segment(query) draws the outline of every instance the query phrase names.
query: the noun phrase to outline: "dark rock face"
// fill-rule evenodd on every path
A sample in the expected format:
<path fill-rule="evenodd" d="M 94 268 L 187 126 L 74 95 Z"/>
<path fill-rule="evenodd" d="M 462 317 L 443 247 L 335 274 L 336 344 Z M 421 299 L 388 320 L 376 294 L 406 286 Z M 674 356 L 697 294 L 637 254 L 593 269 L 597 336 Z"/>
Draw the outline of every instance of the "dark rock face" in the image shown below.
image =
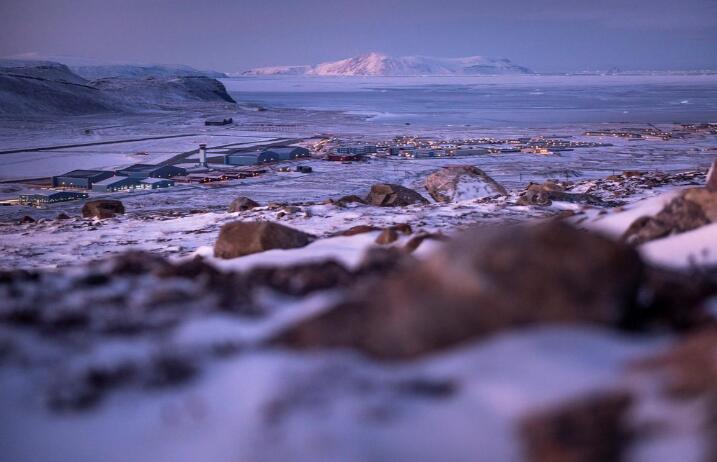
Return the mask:
<path fill-rule="evenodd" d="M 336 261 L 329 260 L 324 262 L 308 263 L 283 267 L 270 267 L 256 268 L 250 271 L 247 276 L 249 281 L 261 281 L 262 285 L 288 295 L 301 296 L 319 290 L 338 288 L 347 286 L 354 280 L 350 271 Z"/>
<path fill-rule="evenodd" d="M 102 199 L 100 200 L 92 200 L 85 203 L 82 209 L 82 216 L 85 218 L 97 218 L 102 219 L 111 218 L 118 214 L 125 214 L 125 208 L 121 201 L 117 200 Z"/>
<path fill-rule="evenodd" d="M 221 258 L 229 259 L 273 249 L 287 249 L 303 247 L 309 244 L 315 237 L 292 228 L 272 222 L 232 222 L 222 226 L 214 248 L 214 256 Z"/>
<path fill-rule="evenodd" d="M 518 205 L 530 205 L 547 206 L 551 205 L 553 201 L 559 201 L 577 203 L 583 203 L 602 206 L 609 205 L 597 197 L 589 194 L 581 193 L 573 193 L 565 192 L 561 186 L 553 182 L 546 182 L 541 185 L 531 183 L 521 195 L 518 200 Z"/>
<path fill-rule="evenodd" d="M 579 400 L 561 405 L 557 408 L 540 411 L 523 419 L 519 429 L 525 452 L 526 460 L 533 462 L 598 462 L 623 460 L 631 439 L 631 432 L 626 421 L 626 415 L 631 403 L 631 397 L 626 392 L 613 392 L 595 395 Z"/>
<path fill-rule="evenodd" d="M 600 236 L 577 230 L 557 221 L 536 226 L 489 229 L 482 228 L 467 232 L 430 259 L 358 293 L 339 306 L 288 330 L 276 342 L 298 348 L 352 347 L 379 358 L 414 357 L 508 328 L 541 323 L 593 323 L 622 327 L 632 318 L 643 270 L 642 262 L 635 251 Z"/>
<path fill-rule="evenodd" d="M 473 199 L 490 196 L 507 195 L 506 189 L 483 171 L 475 166 L 465 165 L 444 167 L 426 177 L 425 187 L 432 198 L 438 202 L 449 202 Z"/>
<path fill-rule="evenodd" d="M 427 204 L 430 202 L 414 190 L 395 184 L 390 184 L 378 183 L 373 185 L 365 201 L 370 205 L 386 207 L 405 206 L 415 204 Z"/>
<path fill-rule="evenodd" d="M 70 216 L 63 212 L 62 212 L 58 214 L 56 218 L 58 220 L 65 220 L 70 219 Z"/>
<path fill-rule="evenodd" d="M 622 236 L 622 240 L 631 245 L 639 245 L 652 240 L 692 230 L 711 223 L 700 203 L 687 199 L 688 195 L 682 194 L 671 201 L 659 212 L 653 217 L 647 216 L 641 217 L 634 221 Z M 715 195 L 714 202 L 717 206 L 717 193 L 707 193 Z M 698 194 L 693 194 L 689 196 L 694 198 Z"/>
<path fill-rule="evenodd" d="M 231 212 L 238 212 L 250 210 L 261 205 L 247 197 L 239 197 L 234 199 L 230 205 L 228 210 L 231 214 Z"/>
<path fill-rule="evenodd" d="M 23 224 L 34 223 L 37 221 L 29 215 L 25 215 L 19 221 L 19 223 Z"/>

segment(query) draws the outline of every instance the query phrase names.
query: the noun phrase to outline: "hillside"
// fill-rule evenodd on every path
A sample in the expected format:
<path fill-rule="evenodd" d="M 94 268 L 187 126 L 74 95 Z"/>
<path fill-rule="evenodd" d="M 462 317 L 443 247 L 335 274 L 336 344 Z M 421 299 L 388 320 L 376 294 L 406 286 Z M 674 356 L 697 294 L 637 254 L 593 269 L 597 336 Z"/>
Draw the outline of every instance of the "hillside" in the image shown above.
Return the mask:
<path fill-rule="evenodd" d="M 484 75 L 523 74 L 532 73 L 529 69 L 513 64 L 510 60 L 489 58 L 477 56 L 458 58 L 441 58 L 421 56 L 414 56 L 392 57 L 376 52 L 333 62 L 328 62 L 312 66 L 286 66 L 268 67 L 252 69 L 243 73 L 245 75 L 302 75 L 325 76 L 417 76 L 440 75 Z"/>
<path fill-rule="evenodd" d="M 230 103 L 234 102 L 219 81 L 209 77 L 138 78 L 128 79 L 110 78 L 90 81 L 74 73 L 64 64 L 45 61 L 0 60 L 0 114 L 25 115 L 44 115 L 53 114 L 76 115 L 106 112 L 132 112 L 171 105 L 200 102 L 213 103 L 217 102 Z"/>
<path fill-rule="evenodd" d="M 108 78 L 143 79 L 148 77 L 161 78 L 186 77 L 198 77 L 223 78 L 227 75 L 220 72 L 205 70 L 199 70 L 189 66 L 181 65 L 144 65 L 122 64 L 110 64 L 108 65 L 71 65 L 70 68 L 73 72 L 86 79 L 93 80 Z"/>

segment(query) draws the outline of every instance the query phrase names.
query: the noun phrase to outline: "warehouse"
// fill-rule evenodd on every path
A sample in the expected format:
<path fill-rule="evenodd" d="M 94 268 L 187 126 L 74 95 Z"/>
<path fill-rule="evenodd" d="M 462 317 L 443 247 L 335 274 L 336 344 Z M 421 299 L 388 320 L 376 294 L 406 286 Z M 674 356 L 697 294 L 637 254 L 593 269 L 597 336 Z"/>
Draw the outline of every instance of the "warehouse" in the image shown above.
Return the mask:
<path fill-rule="evenodd" d="M 64 191 L 47 194 L 28 194 L 19 196 L 19 203 L 22 205 L 27 205 L 37 207 L 58 202 L 63 202 L 87 198 L 88 194 L 84 193 Z"/>
<path fill-rule="evenodd" d="M 137 188 L 142 189 L 159 189 L 171 187 L 175 185 L 175 183 L 173 180 L 161 178 L 147 178 L 139 181 Z"/>
<path fill-rule="evenodd" d="M 124 176 L 115 176 L 93 184 L 92 190 L 96 192 L 107 192 L 126 191 L 134 189 L 140 184 L 140 180 Z"/>
<path fill-rule="evenodd" d="M 268 155 L 272 154 L 278 156 L 279 160 L 291 160 L 301 158 L 306 158 L 310 157 L 310 151 L 307 149 L 302 147 L 286 146 L 282 146 L 268 149 L 262 152 L 262 155 Z"/>
<path fill-rule="evenodd" d="M 113 172 L 97 170 L 74 170 L 62 175 L 52 177 L 52 183 L 53 187 L 61 187 L 87 189 L 92 189 L 92 185 L 113 176 Z"/>
<path fill-rule="evenodd" d="M 116 174 L 120 176 L 129 177 L 138 179 L 147 178 L 169 178 L 177 176 L 183 176 L 187 174 L 187 170 L 183 168 L 170 165 L 164 165 L 162 166 L 146 164 L 135 164 L 117 171 Z"/>

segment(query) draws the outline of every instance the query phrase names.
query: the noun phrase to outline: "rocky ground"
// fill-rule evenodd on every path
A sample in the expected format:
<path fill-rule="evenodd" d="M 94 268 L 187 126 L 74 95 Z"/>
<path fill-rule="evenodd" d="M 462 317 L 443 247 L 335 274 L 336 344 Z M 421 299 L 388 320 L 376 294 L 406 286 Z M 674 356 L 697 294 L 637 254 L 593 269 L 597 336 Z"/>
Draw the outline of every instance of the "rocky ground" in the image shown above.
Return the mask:
<path fill-rule="evenodd" d="M 550 181 L 508 190 L 478 168 L 452 166 L 427 175 L 424 189 L 379 182 L 361 194 L 299 203 L 264 203 L 240 196 L 225 209 L 140 214 L 112 201 L 88 202 L 79 215 L 7 223 L 2 229 L 5 272 L 0 272 L 0 362 L 1 449 L 9 460 L 276 460 L 629 461 L 717 460 L 717 174 L 703 169 L 669 173 L 631 171 L 598 180 Z"/>

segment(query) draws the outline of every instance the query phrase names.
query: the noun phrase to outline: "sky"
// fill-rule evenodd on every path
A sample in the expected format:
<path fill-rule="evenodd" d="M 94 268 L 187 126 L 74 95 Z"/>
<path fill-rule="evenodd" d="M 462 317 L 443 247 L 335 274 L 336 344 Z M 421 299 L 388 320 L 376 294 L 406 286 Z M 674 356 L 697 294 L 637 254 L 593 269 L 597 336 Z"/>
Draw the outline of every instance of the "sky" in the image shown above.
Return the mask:
<path fill-rule="evenodd" d="M 118 63 L 169 63 L 232 72 L 260 66 L 314 64 L 376 51 L 392 55 L 416 55 L 454 57 L 478 55 L 505 58 L 539 72 L 620 69 L 628 70 L 717 69 L 717 0 L 363 0 L 0 0 L 0 56 L 79 57 Z"/>

